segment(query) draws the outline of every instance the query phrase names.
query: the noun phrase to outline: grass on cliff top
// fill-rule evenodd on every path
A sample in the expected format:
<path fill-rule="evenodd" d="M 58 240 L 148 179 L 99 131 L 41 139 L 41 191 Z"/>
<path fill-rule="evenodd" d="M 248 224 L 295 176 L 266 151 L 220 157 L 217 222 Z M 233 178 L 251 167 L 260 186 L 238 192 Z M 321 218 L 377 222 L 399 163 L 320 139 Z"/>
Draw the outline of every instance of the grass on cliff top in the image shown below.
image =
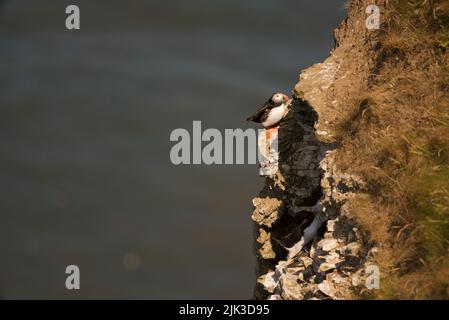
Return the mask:
<path fill-rule="evenodd" d="M 378 261 L 384 276 L 377 297 L 406 299 L 423 298 L 449 299 L 449 0 L 397 0 L 390 2 L 381 36 L 380 68 L 372 83 L 368 93 L 354 93 L 354 104 L 352 113 L 339 126 L 343 155 L 340 159 L 340 166 L 349 166 L 367 181 L 367 194 L 353 202 L 351 206 L 359 221 L 370 234 L 373 241 L 381 246 Z"/>

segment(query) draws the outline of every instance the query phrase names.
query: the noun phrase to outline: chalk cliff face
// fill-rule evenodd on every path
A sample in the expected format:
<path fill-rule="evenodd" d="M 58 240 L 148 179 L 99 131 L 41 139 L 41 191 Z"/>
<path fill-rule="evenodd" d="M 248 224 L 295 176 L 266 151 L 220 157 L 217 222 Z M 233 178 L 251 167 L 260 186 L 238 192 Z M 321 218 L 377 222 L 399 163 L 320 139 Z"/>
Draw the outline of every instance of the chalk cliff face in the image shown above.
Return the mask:
<path fill-rule="evenodd" d="M 369 87 L 370 77 L 376 67 L 377 31 L 365 28 L 367 0 L 350 2 L 348 9 L 348 17 L 335 31 L 335 48 L 324 62 L 312 66 L 301 73 L 299 82 L 295 86 L 289 112 L 280 125 L 279 134 L 279 172 L 273 177 L 267 178 L 264 188 L 253 201 L 254 207 L 252 218 L 255 223 L 255 248 L 257 259 L 257 282 L 254 293 L 255 299 L 342 299 L 353 298 L 365 288 L 366 269 L 377 249 L 369 244 L 363 229 L 354 220 L 349 209 L 350 200 L 364 187 L 364 181 L 349 171 L 341 171 L 334 160 L 339 156 L 339 143 L 336 131 L 341 116 L 348 112 L 347 99 L 354 92 Z M 287 260 L 287 252 L 283 247 L 289 247 L 299 241 L 305 228 L 309 225 L 317 213 L 311 207 L 322 204 L 322 211 L 329 219 L 322 226 L 316 238 L 295 258 Z M 379 6 L 385 5 L 380 1 Z"/>

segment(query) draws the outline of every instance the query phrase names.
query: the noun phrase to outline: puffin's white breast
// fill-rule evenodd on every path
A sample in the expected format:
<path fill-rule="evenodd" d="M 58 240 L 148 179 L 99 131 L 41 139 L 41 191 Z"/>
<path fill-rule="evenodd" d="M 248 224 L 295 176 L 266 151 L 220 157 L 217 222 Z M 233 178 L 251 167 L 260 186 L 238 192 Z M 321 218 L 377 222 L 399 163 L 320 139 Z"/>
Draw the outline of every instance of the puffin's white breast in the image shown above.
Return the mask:
<path fill-rule="evenodd" d="M 269 127 L 273 126 L 279 122 L 283 117 L 285 113 L 286 109 L 286 105 L 284 104 L 281 105 L 272 109 L 269 114 L 267 118 L 262 124 L 265 127 Z"/>

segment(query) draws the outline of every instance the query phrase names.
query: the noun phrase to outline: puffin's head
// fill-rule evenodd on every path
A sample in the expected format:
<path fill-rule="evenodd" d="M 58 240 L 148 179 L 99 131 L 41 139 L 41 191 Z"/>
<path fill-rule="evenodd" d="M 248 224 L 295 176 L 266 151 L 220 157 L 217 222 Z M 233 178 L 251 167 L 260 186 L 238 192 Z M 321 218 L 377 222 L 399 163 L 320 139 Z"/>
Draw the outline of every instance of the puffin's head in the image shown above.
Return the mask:
<path fill-rule="evenodd" d="M 278 103 L 279 104 L 284 103 L 289 100 L 289 97 L 286 95 L 282 93 L 274 93 L 271 99 L 274 103 Z"/>

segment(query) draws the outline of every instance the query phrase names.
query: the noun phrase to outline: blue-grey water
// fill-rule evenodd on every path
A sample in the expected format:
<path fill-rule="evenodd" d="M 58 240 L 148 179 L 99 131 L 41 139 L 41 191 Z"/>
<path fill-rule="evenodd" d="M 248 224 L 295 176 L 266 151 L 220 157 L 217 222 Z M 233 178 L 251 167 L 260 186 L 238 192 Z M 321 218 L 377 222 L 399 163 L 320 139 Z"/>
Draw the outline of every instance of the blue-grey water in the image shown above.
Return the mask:
<path fill-rule="evenodd" d="M 251 201 L 263 184 L 255 165 L 191 166 L 173 166 L 170 161 L 170 131 L 179 127 L 191 130 L 193 120 L 201 120 L 204 128 L 247 128 L 246 118 L 275 90 L 290 93 L 301 69 L 325 59 L 333 45 L 332 31 L 344 17 L 343 1 L 257 0 L 188 1 L 48 0 L 7 0 L 0 3 L 0 298 L 251 298 L 254 281 L 253 231 L 250 217 L 252 212 Z M 81 29 L 76 31 L 65 30 L 65 7 L 73 2 L 81 8 Z M 70 291 L 65 288 L 65 267 L 71 264 L 79 265 L 81 272 L 81 290 Z"/>

